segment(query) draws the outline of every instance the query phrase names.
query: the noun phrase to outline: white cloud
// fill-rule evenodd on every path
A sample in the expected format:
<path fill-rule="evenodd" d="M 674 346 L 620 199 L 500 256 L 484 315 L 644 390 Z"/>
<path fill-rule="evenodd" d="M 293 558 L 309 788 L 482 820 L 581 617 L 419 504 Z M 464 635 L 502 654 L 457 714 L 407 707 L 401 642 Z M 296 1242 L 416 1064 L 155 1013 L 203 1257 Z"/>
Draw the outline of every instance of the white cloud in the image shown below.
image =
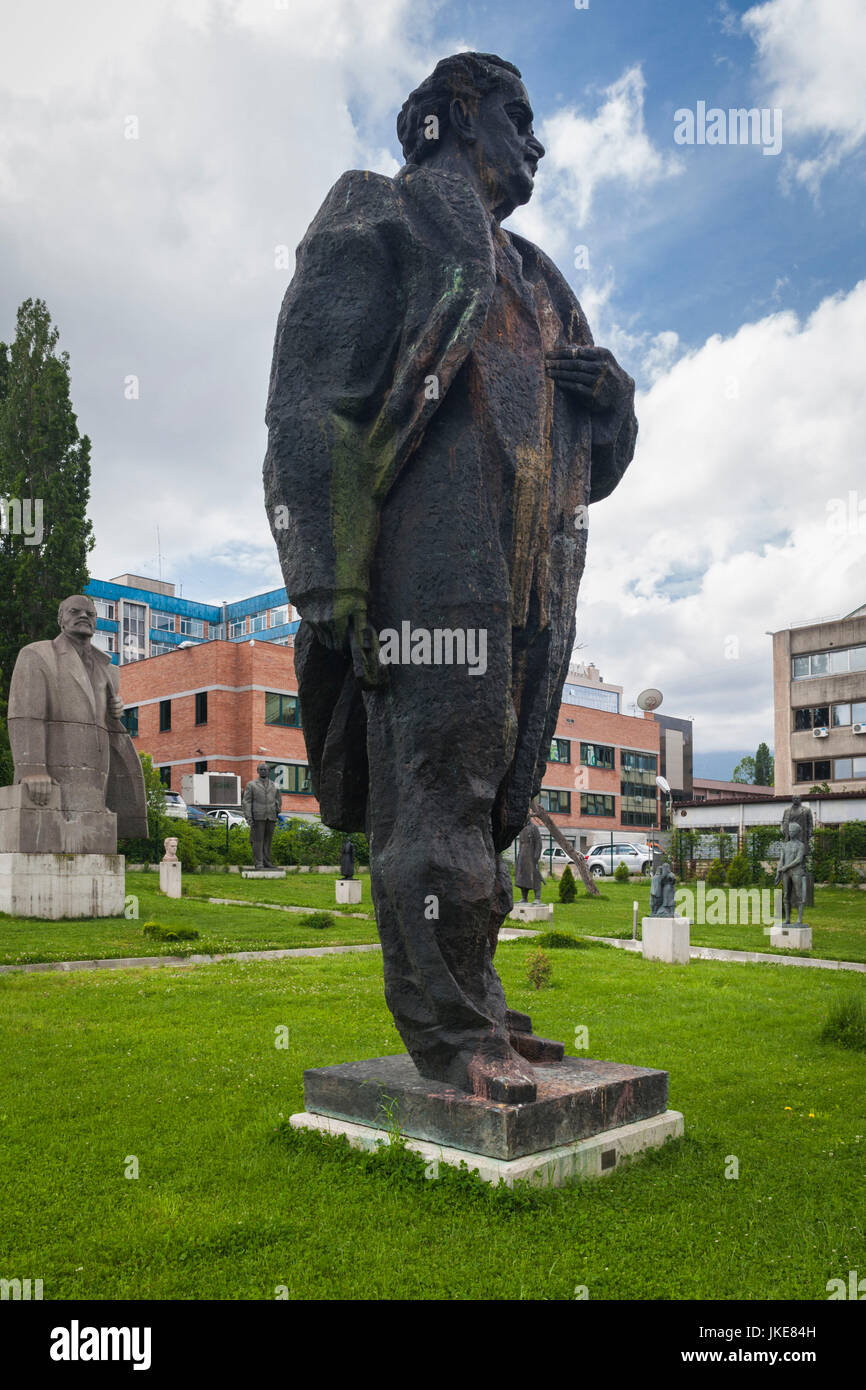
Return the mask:
<path fill-rule="evenodd" d="M 578 637 L 603 670 L 632 693 L 653 684 L 665 690 L 667 712 L 696 717 L 696 745 L 707 750 L 756 745 L 761 738 L 772 738 L 772 681 L 768 630 L 851 610 L 866 597 L 866 496 L 861 444 L 866 430 L 866 401 L 862 389 L 862 342 L 866 333 L 866 280 L 848 294 L 826 299 L 804 324 L 792 313 L 778 313 L 742 327 L 730 338 L 713 337 L 661 375 L 638 400 L 640 431 L 636 460 L 611 499 L 593 510 L 586 577 L 582 587 Z M 863 503 L 862 533 L 840 534 L 830 526 L 832 499 L 846 499 L 852 489 Z M 731 659 L 732 638 L 740 654 Z"/>
<path fill-rule="evenodd" d="M 746 11 L 741 22 L 757 46 L 760 74 L 768 89 L 763 104 L 783 108 L 785 136 L 818 137 L 822 143 L 817 154 L 795 160 L 795 178 L 816 194 L 823 176 L 866 140 L 866 104 L 862 95 L 866 67 L 866 9 L 861 0 L 769 0 Z"/>

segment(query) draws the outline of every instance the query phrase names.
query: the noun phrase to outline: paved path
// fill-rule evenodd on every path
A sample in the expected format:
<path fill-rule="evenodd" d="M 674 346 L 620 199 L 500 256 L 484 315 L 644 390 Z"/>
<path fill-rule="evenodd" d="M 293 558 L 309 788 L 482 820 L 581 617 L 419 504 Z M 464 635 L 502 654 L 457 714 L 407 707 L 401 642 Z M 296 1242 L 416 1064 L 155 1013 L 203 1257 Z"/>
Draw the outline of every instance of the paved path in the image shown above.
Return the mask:
<path fill-rule="evenodd" d="M 233 952 L 217 954 L 194 954 L 187 956 L 170 955 L 117 958 L 98 958 L 83 960 L 13 964 L 0 964 L 0 975 L 14 973 L 64 972 L 104 969 L 154 968 L 165 966 L 190 966 L 214 963 L 227 960 L 234 961 L 272 960 L 299 957 L 318 957 L 355 952 L 379 952 L 382 947 L 377 943 Z M 500 939 L 515 939 L 534 936 L 538 933 L 510 928 L 500 932 Z"/>
<path fill-rule="evenodd" d="M 690 950 L 690 958 L 743 963 L 759 963 L 833 970 L 847 970 L 866 973 L 866 963 L 816 958 L 692 946 Z M 631 938 L 612 938 L 593 936 L 583 938 L 637 953 L 642 951 L 642 943 Z"/>

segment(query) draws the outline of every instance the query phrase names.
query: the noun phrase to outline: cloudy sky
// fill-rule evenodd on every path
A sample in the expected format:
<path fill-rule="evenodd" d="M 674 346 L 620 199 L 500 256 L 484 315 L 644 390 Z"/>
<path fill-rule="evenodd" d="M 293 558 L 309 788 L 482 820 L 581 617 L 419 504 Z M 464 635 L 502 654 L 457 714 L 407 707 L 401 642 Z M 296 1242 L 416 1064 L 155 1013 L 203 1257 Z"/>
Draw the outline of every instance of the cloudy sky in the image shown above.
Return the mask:
<path fill-rule="evenodd" d="M 231 600 L 281 583 L 262 503 L 263 414 L 274 328 L 296 245 L 331 185 L 347 167 L 394 173 L 399 166 L 394 117 L 407 93 L 443 55 L 464 47 L 501 53 L 522 68 L 547 152 L 532 201 L 509 224 L 551 253 L 580 296 L 598 342 L 610 346 L 639 383 L 637 458 L 620 489 L 592 512 L 588 566 L 578 611 L 582 654 L 625 690 L 626 709 L 643 686 L 660 686 L 668 713 L 694 718 L 699 769 L 724 777 L 738 756 L 773 736 L 769 629 L 849 611 L 866 601 L 866 390 L 866 201 L 866 7 L 861 0 L 654 0 L 541 0 L 479 4 L 461 0 L 76 0 L 3 0 L 0 58 L 0 338 L 12 336 L 16 306 L 29 295 L 45 298 L 71 356 L 74 406 L 93 443 L 94 576 L 162 570 L 190 599 Z M 677 143 L 678 112 L 700 106 L 767 110 L 769 154 L 760 144 Z"/>

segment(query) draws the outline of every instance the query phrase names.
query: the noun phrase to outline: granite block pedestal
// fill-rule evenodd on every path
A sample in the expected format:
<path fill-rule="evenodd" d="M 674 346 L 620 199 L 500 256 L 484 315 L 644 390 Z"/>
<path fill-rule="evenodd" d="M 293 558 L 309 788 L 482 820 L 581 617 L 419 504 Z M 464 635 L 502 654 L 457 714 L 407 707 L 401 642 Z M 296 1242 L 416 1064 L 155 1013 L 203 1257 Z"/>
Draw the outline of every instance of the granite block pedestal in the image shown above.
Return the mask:
<path fill-rule="evenodd" d="M 336 904 L 359 904 L 362 900 L 362 885 L 360 879 L 337 879 L 336 884 Z"/>
<path fill-rule="evenodd" d="M 0 853 L 0 911 L 16 916 L 43 919 L 120 917 L 125 912 L 125 862 L 123 856 L 115 854 Z"/>
<path fill-rule="evenodd" d="M 497 1103 L 421 1076 L 407 1054 L 305 1071 L 305 1112 L 291 1117 L 292 1126 L 346 1135 L 352 1143 L 369 1148 L 386 1138 L 385 1106 L 412 1147 L 437 1167 L 439 1162 L 457 1164 L 464 1161 L 489 1181 L 525 1179 L 554 1185 L 614 1168 L 619 1156 L 659 1144 L 682 1133 L 682 1116 L 667 1109 L 668 1074 L 660 1070 L 575 1058 L 533 1068 L 537 1085 L 537 1099 L 525 1104 Z"/>
<path fill-rule="evenodd" d="M 509 919 L 524 922 L 549 922 L 553 917 L 553 904 L 548 904 L 541 902 L 516 902 L 509 913 Z"/>
<path fill-rule="evenodd" d="M 642 954 L 645 959 L 661 961 L 668 963 L 688 964 L 690 959 L 690 919 L 681 917 L 643 917 L 642 922 Z"/>
<path fill-rule="evenodd" d="M 777 923 L 770 929 L 770 945 L 778 948 L 808 950 L 812 950 L 812 928 L 807 925 Z"/>
<path fill-rule="evenodd" d="M 159 865 L 159 879 L 160 891 L 168 897 L 178 899 L 182 897 L 182 863 L 163 860 Z"/>
<path fill-rule="evenodd" d="M 286 876 L 286 868 L 257 868 L 249 867 L 241 869 L 241 877 L 245 879 L 284 879 Z"/>

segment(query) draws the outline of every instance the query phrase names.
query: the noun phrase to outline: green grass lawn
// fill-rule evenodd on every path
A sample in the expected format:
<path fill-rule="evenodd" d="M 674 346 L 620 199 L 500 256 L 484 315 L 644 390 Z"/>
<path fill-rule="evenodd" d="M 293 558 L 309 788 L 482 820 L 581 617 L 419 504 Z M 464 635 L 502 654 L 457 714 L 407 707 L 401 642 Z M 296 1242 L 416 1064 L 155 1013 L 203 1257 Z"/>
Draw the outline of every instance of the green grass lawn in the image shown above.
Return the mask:
<path fill-rule="evenodd" d="M 554 922 L 557 929 L 579 934 L 615 937 L 632 937 L 632 902 L 639 902 L 639 918 L 649 914 L 649 881 L 618 884 L 609 878 L 600 885 L 601 898 L 586 896 L 582 884 L 578 884 L 578 895 L 574 904 L 560 904 L 558 897 L 558 880 L 547 880 L 543 886 L 542 901 L 554 903 Z M 778 952 L 823 958 L 866 962 L 866 893 L 854 888 L 819 888 L 815 892 L 815 907 L 805 910 L 804 917 L 813 929 L 813 949 L 808 952 Z M 775 953 L 762 924 L 699 925 L 693 921 L 689 937 L 692 945 Z"/>
<path fill-rule="evenodd" d="M 686 1137 L 605 1178 L 550 1192 L 491 1190 L 465 1174 L 426 1183 L 413 1162 L 387 1162 L 287 1128 L 288 1116 L 302 1108 L 302 1069 L 399 1051 L 399 1042 L 383 1000 L 380 956 L 364 955 L 102 974 L 8 976 L 0 979 L 0 1025 L 5 1063 L 0 1090 L 0 1274 L 44 1279 L 44 1298 L 271 1298 L 284 1285 L 293 1299 L 571 1299 L 582 1284 L 592 1299 L 825 1299 L 827 1280 L 866 1270 L 863 1212 L 866 1147 L 863 1055 L 817 1041 L 822 1020 L 842 985 L 833 974 L 700 962 L 683 967 L 656 964 L 602 947 L 552 952 L 553 985 L 537 994 L 524 983 L 530 945 L 503 943 L 496 958 L 513 1006 L 531 1011 L 539 1033 L 572 1043 L 577 1025 L 589 1029 L 589 1056 L 669 1069 L 671 1106 L 685 1114 Z M 274 1047 L 278 1027 L 289 1028 L 289 1049 Z M 740 1177 L 726 1180 L 733 1155 Z M 124 1177 L 134 1156 L 140 1176 Z M 862 992 L 859 976 L 843 984 Z"/>
<path fill-rule="evenodd" d="M 0 964 L 99 958 L 209 953 L 377 942 L 375 922 L 335 915 L 333 928 L 311 929 L 303 924 L 303 915 L 255 907 L 208 904 L 206 896 L 291 903 L 315 909 L 335 910 L 334 876 L 301 876 L 255 883 L 235 875 L 185 876 L 184 889 L 192 881 L 199 896 L 170 899 L 159 893 L 157 875 L 148 873 L 127 874 L 127 894 L 138 897 L 138 918 L 87 919 L 51 922 L 0 916 Z M 142 936 L 142 926 L 153 919 L 166 926 L 182 926 L 200 931 L 199 940 L 180 943 L 159 943 Z M 369 879 L 364 882 L 369 906 Z"/>

